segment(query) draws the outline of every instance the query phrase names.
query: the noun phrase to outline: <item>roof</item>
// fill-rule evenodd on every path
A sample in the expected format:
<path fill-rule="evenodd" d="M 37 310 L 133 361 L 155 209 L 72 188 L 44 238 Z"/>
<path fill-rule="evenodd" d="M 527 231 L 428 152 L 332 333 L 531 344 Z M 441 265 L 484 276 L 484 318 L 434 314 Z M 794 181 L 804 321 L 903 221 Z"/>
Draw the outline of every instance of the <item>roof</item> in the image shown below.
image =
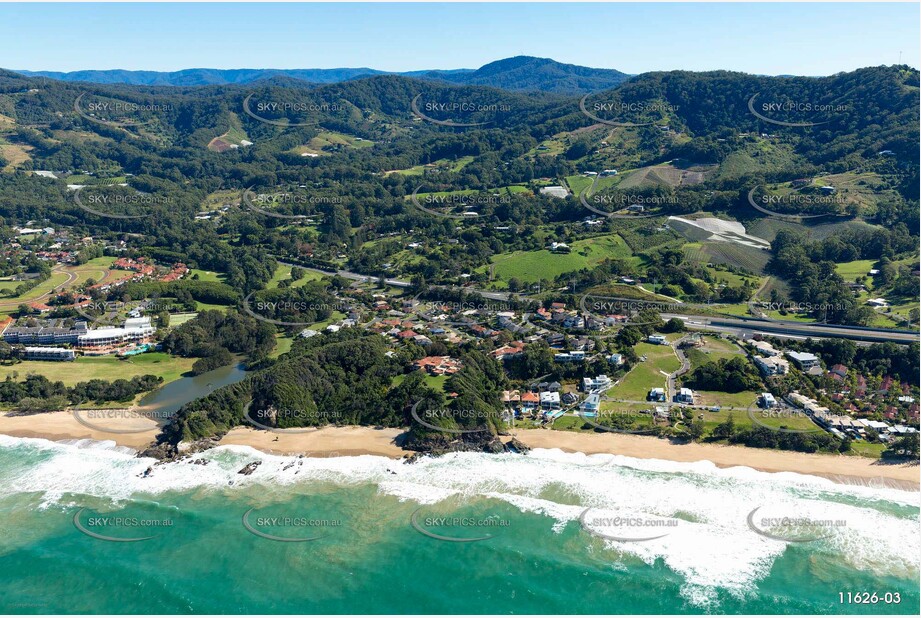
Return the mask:
<path fill-rule="evenodd" d="M 799 362 L 818 361 L 818 357 L 813 354 L 805 352 L 800 352 L 790 351 L 786 354 L 791 358 Z"/>

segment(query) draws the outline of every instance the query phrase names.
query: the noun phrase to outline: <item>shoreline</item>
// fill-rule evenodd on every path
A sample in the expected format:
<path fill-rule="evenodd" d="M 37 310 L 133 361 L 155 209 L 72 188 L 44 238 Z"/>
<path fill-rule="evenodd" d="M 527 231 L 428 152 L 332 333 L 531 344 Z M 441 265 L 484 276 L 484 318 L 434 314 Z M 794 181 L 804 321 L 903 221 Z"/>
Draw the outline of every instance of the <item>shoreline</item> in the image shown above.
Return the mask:
<path fill-rule="evenodd" d="M 883 464 L 878 460 L 855 456 L 816 454 L 701 443 L 678 444 L 656 437 L 609 433 L 581 433 L 540 429 L 518 429 L 514 435 L 531 448 L 554 449 L 573 453 L 618 455 L 641 459 L 654 459 L 686 463 L 708 461 L 721 468 L 742 466 L 769 473 L 789 472 L 822 477 L 843 484 L 878 484 L 910 491 L 921 491 L 921 466 L 909 464 Z M 326 427 L 299 433 L 273 433 L 248 427 L 236 427 L 221 438 L 217 445 L 248 446 L 268 454 L 325 457 L 371 455 L 401 459 L 413 454 L 397 445 L 404 428 L 346 427 Z M 99 441 L 111 441 L 139 452 L 149 446 L 159 432 L 158 423 L 146 418 L 117 416 L 89 423 L 79 421 L 71 411 L 61 411 L 28 415 L 12 415 L 0 412 L 0 434 L 24 438 L 40 438 L 54 441 L 87 439 Z"/>

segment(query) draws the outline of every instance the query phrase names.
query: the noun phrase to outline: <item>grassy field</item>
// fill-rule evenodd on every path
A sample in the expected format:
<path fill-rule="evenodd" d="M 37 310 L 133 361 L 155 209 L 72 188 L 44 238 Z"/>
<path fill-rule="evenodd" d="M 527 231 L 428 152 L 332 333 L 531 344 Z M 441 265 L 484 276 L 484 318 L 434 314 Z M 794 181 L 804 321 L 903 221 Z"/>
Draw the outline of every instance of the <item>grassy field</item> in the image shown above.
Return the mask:
<path fill-rule="evenodd" d="M 5 172 L 11 172 L 25 163 L 31 161 L 31 157 L 29 153 L 33 150 L 32 146 L 21 144 L 13 144 L 0 137 L 0 157 L 8 163 L 1 169 Z"/>
<path fill-rule="evenodd" d="M 368 148 L 373 147 L 374 142 L 346 134 L 332 131 L 322 131 L 305 145 L 296 147 L 293 151 L 298 154 L 330 154 L 326 148 L 338 146 L 346 148 Z"/>
<path fill-rule="evenodd" d="M 715 281 L 724 283 L 731 287 L 738 287 L 747 282 L 753 282 L 756 286 L 760 285 L 762 278 L 730 272 L 726 270 L 722 270 L 714 267 L 706 267 L 708 271 L 713 277 Z"/>
<path fill-rule="evenodd" d="M 213 310 L 226 311 L 229 305 L 225 305 L 205 303 L 196 301 L 196 312 L 200 312 L 204 311 Z"/>
<path fill-rule="evenodd" d="M 608 391 L 607 395 L 611 398 L 641 401 L 645 401 L 650 389 L 656 387 L 666 387 L 666 376 L 660 372 L 671 373 L 680 368 L 681 364 L 673 350 L 670 346 L 640 343 L 635 346 L 636 354 L 641 357 L 646 356 L 647 361 L 637 363 L 622 380 Z"/>
<path fill-rule="evenodd" d="M 612 234 L 573 242 L 570 254 L 555 254 L 546 249 L 537 251 L 520 251 L 494 256 L 492 260 L 494 277 L 506 281 L 513 277 L 526 282 L 533 282 L 542 279 L 552 279 L 564 273 L 592 267 L 609 258 L 628 258 L 632 256 L 630 249 L 619 235 Z M 488 272 L 488 267 L 482 267 L 480 272 Z"/>
<path fill-rule="evenodd" d="M 868 260 L 858 260 L 849 262 L 835 264 L 835 269 L 838 274 L 847 281 L 855 282 L 857 278 L 863 276 L 867 277 L 866 285 L 872 289 L 872 278 L 868 276 L 869 271 L 873 268 L 877 260 L 870 259 Z"/>
<path fill-rule="evenodd" d="M 223 282 L 225 278 L 225 274 L 210 271 L 195 269 L 191 269 L 188 275 L 188 279 L 193 279 L 197 275 L 199 281 Z"/>
<path fill-rule="evenodd" d="M 197 313 L 191 312 L 193 313 L 179 313 L 170 315 L 169 324 L 170 327 L 174 327 L 179 326 L 193 319 L 197 316 Z"/>
<path fill-rule="evenodd" d="M 19 304 L 34 302 L 49 294 L 51 291 L 67 282 L 70 278 L 67 274 L 61 271 L 54 271 L 48 279 L 40 283 L 35 287 L 21 296 L 9 298 L 0 298 L 0 313 L 10 313 L 15 312 Z"/>
<path fill-rule="evenodd" d="M 241 191 L 237 189 L 230 189 L 228 190 L 220 190 L 213 192 L 204 198 L 201 204 L 202 211 L 210 211 L 221 207 L 226 204 L 239 204 L 241 197 Z"/>
<path fill-rule="evenodd" d="M 69 386 L 94 379 L 112 380 L 121 379 L 129 379 L 135 376 L 150 374 L 162 377 L 166 383 L 174 381 L 190 370 L 196 359 L 175 357 L 162 353 L 146 353 L 123 360 L 113 356 L 99 357 L 82 357 L 72 362 L 36 361 L 26 361 L 12 365 L 0 365 L 0 380 L 17 373 L 19 381 L 31 374 L 43 375 L 52 381 L 60 381 Z"/>
<path fill-rule="evenodd" d="M 279 265 L 276 269 L 271 280 L 267 284 L 266 288 L 276 288 L 280 281 L 290 279 L 291 266 Z M 320 280 L 323 276 L 319 273 L 305 269 L 303 277 L 297 281 L 292 283 L 290 287 L 300 287 L 311 281 Z"/>
<path fill-rule="evenodd" d="M 286 336 L 278 332 L 275 337 L 276 339 L 276 343 L 275 347 L 269 355 L 270 358 L 276 358 L 290 351 L 294 341 L 294 338 Z"/>
<path fill-rule="evenodd" d="M 422 164 L 403 169 L 391 170 L 384 172 L 385 175 L 393 174 L 395 173 L 408 176 L 419 176 L 423 175 L 426 169 L 435 169 L 440 168 L 446 171 L 457 172 L 461 171 L 464 167 L 474 160 L 474 156 L 465 156 L 456 160 L 442 159 L 437 160 L 430 164 Z"/>
<path fill-rule="evenodd" d="M 719 424 L 726 421 L 731 415 L 736 428 L 746 429 L 757 425 L 753 417 L 762 425 L 778 428 L 796 429 L 806 431 L 823 431 L 805 415 L 796 417 L 779 419 L 766 416 L 760 416 L 761 410 L 757 408 L 751 408 L 751 410 L 728 410 L 724 409 L 717 412 L 694 410 L 694 417 L 703 416 L 705 430 L 708 434 Z"/>
<path fill-rule="evenodd" d="M 445 383 L 449 376 L 436 376 L 426 375 L 424 379 L 425 384 L 434 390 L 443 392 Z M 398 386 L 404 381 L 409 374 L 402 374 L 395 377 L 392 381 L 392 386 Z"/>
<path fill-rule="evenodd" d="M 565 184 L 568 185 L 573 194 L 577 196 L 584 190 L 592 185 L 594 178 L 579 174 L 571 176 L 565 177 Z M 598 193 L 604 189 L 616 186 L 621 180 L 622 176 L 613 176 L 599 177 L 594 193 Z"/>
<path fill-rule="evenodd" d="M 717 338 L 709 336 L 703 337 L 704 345 L 699 348 L 691 348 L 686 350 L 685 353 L 691 364 L 691 371 L 694 371 L 696 368 L 709 362 L 716 362 L 721 359 L 729 359 L 743 354 L 735 345 L 730 342 L 721 340 Z"/>
<path fill-rule="evenodd" d="M 695 393 L 700 396 L 696 398 L 696 405 L 727 407 L 746 409 L 754 404 L 759 396 L 761 392 L 748 391 L 744 391 L 737 393 L 729 393 L 718 391 L 711 391 L 695 390 Z"/>
<path fill-rule="evenodd" d="M 746 143 L 744 147 L 729 154 L 720 164 L 717 174 L 717 179 L 734 179 L 745 175 L 771 172 L 789 168 L 792 162 L 800 162 L 802 158 L 795 154 L 791 145 L 775 143 L 767 139 L 757 139 Z"/>
<path fill-rule="evenodd" d="M 878 459 L 886 449 L 887 445 L 880 443 L 870 443 L 863 441 L 859 442 L 855 441 L 851 443 L 851 449 L 848 454 Z"/>

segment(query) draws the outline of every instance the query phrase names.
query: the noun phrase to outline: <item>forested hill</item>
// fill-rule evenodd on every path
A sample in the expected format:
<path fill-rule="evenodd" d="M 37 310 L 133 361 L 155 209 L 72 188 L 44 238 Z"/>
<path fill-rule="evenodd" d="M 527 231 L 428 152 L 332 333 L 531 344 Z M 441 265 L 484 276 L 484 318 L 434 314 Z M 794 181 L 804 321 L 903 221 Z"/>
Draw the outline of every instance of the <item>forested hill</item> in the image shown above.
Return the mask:
<path fill-rule="evenodd" d="M 49 78 L 69 82 L 85 82 L 101 84 L 120 84 L 154 86 L 193 86 L 250 84 L 280 77 L 285 77 L 317 84 L 336 83 L 376 75 L 391 74 L 463 85 L 487 86 L 516 91 L 540 91 L 573 94 L 594 92 L 615 86 L 627 79 L 628 75 L 617 70 L 592 68 L 560 63 L 549 59 L 521 56 L 492 62 L 476 70 L 465 69 L 447 70 L 420 70 L 394 73 L 368 68 L 302 69 L 217 69 L 197 68 L 170 72 L 115 70 L 88 70 L 68 72 L 44 71 L 18 71 L 24 75 Z"/>
<path fill-rule="evenodd" d="M 460 85 L 474 85 L 487 86 L 516 91 L 537 91 L 575 94 L 595 92 L 616 86 L 629 79 L 629 75 L 613 69 L 600 69 L 560 63 L 550 59 L 521 56 L 488 63 L 476 71 L 444 72 L 433 72 L 417 75 L 419 77 L 437 79 Z"/>
<path fill-rule="evenodd" d="M 45 221 L 52 226 L 79 226 L 79 234 L 133 239 L 143 252 L 163 260 L 189 262 L 230 274 L 229 282 L 246 292 L 261 288 L 270 277 L 267 255 L 306 253 L 320 266 L 344 258 L 349 268 L 377 273 L 394 247 L 365 244 L 380 234 L 424 231 L 429 237 L 450 238 L 452 227 L 412 206 L 407 197 L 425 181 L 440 191 L 485 191 L 516 185 L 506 201 L 484 203 L 478 226 L 467 227 L 463 252 L 443 253 L 406 266 L 405 277 L 418 273 L 430 279 L 477 270 L 493 256 L 525 242 L 527 234 L 501 239 L 496 228 L 511 223 L 535 227 L 576 222 L 587 216 L 576 195 L 560 201 L 540 194 L 530 182 L 559 183 L 586 170 L 634 169 L 638 179 L 651 165 L 707 165 L 694 182 L 669 185 L 647 174 L 639 189 L 670 195 L 666 216 L 714 209 L 742 219 L 754 214 L 744 195 L 754 187 L 832 173 L 868 174 L 880 190 L 861 189 L 855 213 L 867 223 L 916 238 L 918 223 L 918 71 L 897 66 L 868 68 L 824 78 L 761 77 L 729 72 L 646 74 L 587 98 L 555 93 L 519 93 L 481 86 L 459 86 L 388 74 L 318 86 L 284 77 L 285 83 L 191 87 L 95 85 L 32 78 L 0 71 L 0 218 L 9 222 Z M 248 187 L 311 186 L 320 206 L 284 212 L 318 218 L 317 229 L 275 230 L 279 223 L 244 208 L 234 209 L 217 226 L 194 219 L 210 195 L 224 204 L 238 202 L 239 192 Z M 158 195 L 145 217 L 108 222 L 76 206 L 64 177 L 124 178 L 125 190 Z M 33 169 L 57 172 L 59 180 L 30 173 Z"/>

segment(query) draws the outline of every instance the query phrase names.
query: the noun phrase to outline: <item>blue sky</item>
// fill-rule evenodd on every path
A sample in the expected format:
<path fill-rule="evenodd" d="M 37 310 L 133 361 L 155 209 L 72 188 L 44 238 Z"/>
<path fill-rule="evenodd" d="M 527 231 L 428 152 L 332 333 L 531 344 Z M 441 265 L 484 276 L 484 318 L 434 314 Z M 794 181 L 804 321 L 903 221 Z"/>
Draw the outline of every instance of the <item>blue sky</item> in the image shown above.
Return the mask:
<path fill-rule="evenodd" d="M 672 69 L 701 70 L 726 69 L 765 74 L 823 75 L 867 66 L 898 63 L 900 51 L 903 63 L 919 67 L 920 16 L 918 3 L 676 4 L 118 4 L 0 4 L 0 66 L 12 69 L 45 70 L 115 69 L 174 70 L 185 68 L 304 68 L 367 67 L 395 71 L 435 68 L 476 68 L 493 60 L 518 55 L 533 55 L 586 66 L 613 68 L 629 73 Z"/>

